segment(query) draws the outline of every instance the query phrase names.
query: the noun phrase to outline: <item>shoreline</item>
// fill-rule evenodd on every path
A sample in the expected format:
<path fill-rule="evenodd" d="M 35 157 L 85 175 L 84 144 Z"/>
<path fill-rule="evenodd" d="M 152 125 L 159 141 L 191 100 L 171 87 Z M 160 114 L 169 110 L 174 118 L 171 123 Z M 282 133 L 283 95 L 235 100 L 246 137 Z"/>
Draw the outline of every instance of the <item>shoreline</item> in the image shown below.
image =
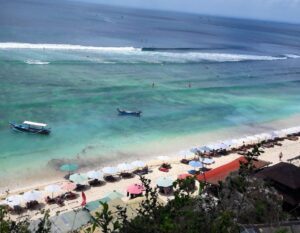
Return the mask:
<path fill-rule="evenodd" d="M 168 155 L 172 160 L 177 160 L 183 156 L 178 156 L 178 152 L 182 150 L 187 150 L 195 146 L 201 146 L 210 143 L 238 137 L 281 129 L 298 125 L 295 123 L 300 122 L 300 113 L 287 118 L 255 125 L 255 126 L 246 125 L 222 129 L 204 133 L 199 133 L 182 137 L 178 137 L 170 138 L 159 141 L 153 142 L 143 145 L 139 145 L 134 148 L 134 150 L 130 149 L 123 154 L 128 155 L 125 159 L 111 155 L 112 159 L 107 161 L 100 161 L 102 160 L 106 160 L 106 158 L 88 158 L 90 164 L 98 164 L 94 166 L 86 166 L 78 170 L 77 172 L 82 173 L 92 169 L 99 169 L 105 166 L 114 166 L 122 162 L 130 162 L 139 159 L 144 160 L 149 166 L 153 166 L 162 161 L 158 161 L 154 158 L 161 155 Z M 55 170 L 51 167 L 42 167 L 35 171 L 30 171 L 19 180 L 15 182 L 14 178 L 6 178 L 7 184 L 0 185 L 0 197 L 4 196 L 7 189 L 11 193 L 18 193 L 34 189 L 37 187 L 45 186 L 49 184 L 58 183 L 65 181 L 63 177 L 65 173 Z M 137 154 L 138 151 L 143 151 L 143 154 Z"/>

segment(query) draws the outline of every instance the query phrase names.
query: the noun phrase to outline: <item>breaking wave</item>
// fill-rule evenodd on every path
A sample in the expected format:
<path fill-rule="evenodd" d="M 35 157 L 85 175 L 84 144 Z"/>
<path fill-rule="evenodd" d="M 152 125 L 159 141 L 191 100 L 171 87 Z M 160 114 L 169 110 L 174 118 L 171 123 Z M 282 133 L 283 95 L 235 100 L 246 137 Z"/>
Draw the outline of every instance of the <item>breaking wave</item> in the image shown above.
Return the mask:
<path fill-rule="evenodd" d="M 50 62 L 43 61 L 37 60 L 26 60 L 25 62 L 26 64 L 35 65 L 46 65 L 50 63 Z"/>
<path fill-rule="evenodd" d="M 204 61 L 211 62 L 229 62 L 252 61 L 265 61 L 282 60 L 290 58 L 299 58 L 300 56 L 291 54 L 276 56 L 263 55 L 241 54 L 226 53 L 208 52 L 204 52 L 196 48 L 141 48 L 127 47 L 101 47 L 64 44 L 42 44 L 16 43 L 9 42 L 5 43 L 0 43 L 0 50 L 11 49 L 23 51 L 27 49 L 36 50 L 41 50 L 50 53 L 50 57 L 54 57 L 53 62 L 57 61 L 55 57 L 55 50 L 60 50 L 69 51 L 68 55 L 77 53 L 74 59 L 78 61 L 84 61 L 100 63 L 146 63 L 158 64 L 167 63 L 195 63 Z M 48 64 L 50 63 L 37 60 L 27 60 L 26 64 Z M 48 59 L 52 64 L 52 59 Z M 63 61 L 61 57 L 58 60 Z"/>

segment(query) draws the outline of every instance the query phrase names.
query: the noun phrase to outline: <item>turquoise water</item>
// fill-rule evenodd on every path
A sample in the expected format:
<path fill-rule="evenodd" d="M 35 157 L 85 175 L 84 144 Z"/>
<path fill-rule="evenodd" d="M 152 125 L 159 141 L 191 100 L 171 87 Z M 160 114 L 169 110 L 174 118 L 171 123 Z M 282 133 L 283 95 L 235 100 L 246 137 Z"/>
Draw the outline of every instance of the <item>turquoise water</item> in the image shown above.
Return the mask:
<path fill-rule="evenodd" d="M 21 50 L 0 50 L 1 63 L 0 61 L 1 92 L 0 99 L 1 119 L 0 124 L 1 172 L 7 172 L 24 167 L 44 166 L 52 159 L 66 158 L 107 156 L 119 153 L 125 148 L 137 146 L 149 142 L 175 136 L 182 136 L 234 126 L 256 124 L 286 117 L 300 112 L 299 101 L 299 69 L 300 59 L 291 58 L 268 61 L 208 62 L 167 62 L 163 59 L 147 63 L 143 61 L 153 54 L 144 53 L 142 59 L 137 60 L 135 52 L 122 52 L 118 55 L 111 52 L 51 51 L 25 49 Z M 19 122 L 26 120 L 49 123 L 53 131 L 50 136 L 29 135 L 11 131 L 8 126 L 8 122 L 13 120 Z M 117 116 L 116 107 L 144 111 L 141 118 Z M 103 57 L 118 57 L 114 63 L 107 63 Z M 28 64 L 28 58 L 34 59 L 29 63 L 49 62 L 49 64 Z M 101 57 L 101 61 L 94 61 L 97 57 Z M 134 58 L 135 63 L 127 63 Z M 13 60 L 6 54 L 13 55 Z M 173 52 L 167 59 L 171 59 Z M 187 86 L 191 82 L 191 89 Z"/>
<path fill-rule="evenodd" d="M 139 10 L 65 1 L 14 1 L 0 1 L 0 171 L 0 179 L 4 180 L 14 174 L 16 180 L 24 175 L 24 170 L 30 172 L 47 167 L 49 162 L 58 159 L 69 159 L 76 162 L 79 157 L 91 162 L 94 157 L 115 160 L 128 158 L 130 149 L 141 148 L 154 142 L 164 142 L 169 139 L 226 129 L 230 130 L 242 126 L 254 127 L 261 123 L 285 118 L 300 113 L 300 57 L 300 25 L 230 19 L 185 14 Z M 50 136 L 30 135 L 11 131 L 7 122 L 12 121 L 21 122 L 26 120 L 48 123 L 53 130 Z M 117 107 L 144 111 L 141 118 L 117 116 Z M 144 152 L 140 150 L 136 156 L 143 156 Z"/>

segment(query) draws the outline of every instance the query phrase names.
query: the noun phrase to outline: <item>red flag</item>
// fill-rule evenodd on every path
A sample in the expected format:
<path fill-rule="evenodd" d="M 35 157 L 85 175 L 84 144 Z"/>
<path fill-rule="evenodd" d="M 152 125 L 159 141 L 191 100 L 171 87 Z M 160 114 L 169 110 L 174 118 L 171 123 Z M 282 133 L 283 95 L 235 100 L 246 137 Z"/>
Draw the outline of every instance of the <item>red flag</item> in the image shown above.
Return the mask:
<path fill-rule="evenodd" d="M 82 201 L 81 205 L 82 207 L 86 205 L 86 196 L 84 192 L 82 192 Z"/>

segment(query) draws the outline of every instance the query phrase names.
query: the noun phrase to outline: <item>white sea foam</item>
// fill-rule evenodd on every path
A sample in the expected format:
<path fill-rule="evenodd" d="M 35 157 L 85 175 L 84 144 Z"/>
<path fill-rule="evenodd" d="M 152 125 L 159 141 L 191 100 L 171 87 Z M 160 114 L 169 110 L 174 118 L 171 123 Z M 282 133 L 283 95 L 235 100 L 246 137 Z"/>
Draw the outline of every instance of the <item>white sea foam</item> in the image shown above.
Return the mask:
<path fill-rule="evenodd" d="M 145 51 L 141 48 L 127 47 L 102 47 L 88 46 L 64 44 L 40 44 L 20 43 L 9 42 L 5 43 L 0 43 L 0 50 L 11 49 L 19 49 L 17 50 L 25 49 L 48 50 L 52 51 L 59 50 L 77 51 L 84 52 L 90 52 L 89 56 L 80 57 L 81 59 L 99 63 L 105 63 L 109 62 L 114 63 L 151 63 L 155 64 L 168 63 L 188 63 L 205 61 L 216 62 L 228 62 L 251 61 L 266 61 L 281 60 L 289 58 L 298 58 L 298 55 L 275 56 L 242 54 L 203 52 L 193 51 L 195 52 L 187 51 L 171 51 L 173 52 L 165 51 Z"/>
<path fill-rule="evenodd" d="M 289 58 L 294 58 L 295 59 L 300 58 L 300 55 L 292 54 L 286 54 L 285 56 Z"/>
<path fill-rule="evenodd" d="M 0 49 L 32 49 L 53 50 L 83 50 L 104 51 L 132 51 L 141 50 L 131 47 L 105 47 L 85 46 L 80 45 L 60 44 L 39 44 L 23 43 L 7 42 L 3 42 L 5 43 L 0 43 Z"/>
<path fill-rule="evenodd" d="M 26 64 L 35 65 L 46 65 L 50 63 L 50 62 L 43 61 L 37 60 L 26 60 L 25 62 Z"/>

